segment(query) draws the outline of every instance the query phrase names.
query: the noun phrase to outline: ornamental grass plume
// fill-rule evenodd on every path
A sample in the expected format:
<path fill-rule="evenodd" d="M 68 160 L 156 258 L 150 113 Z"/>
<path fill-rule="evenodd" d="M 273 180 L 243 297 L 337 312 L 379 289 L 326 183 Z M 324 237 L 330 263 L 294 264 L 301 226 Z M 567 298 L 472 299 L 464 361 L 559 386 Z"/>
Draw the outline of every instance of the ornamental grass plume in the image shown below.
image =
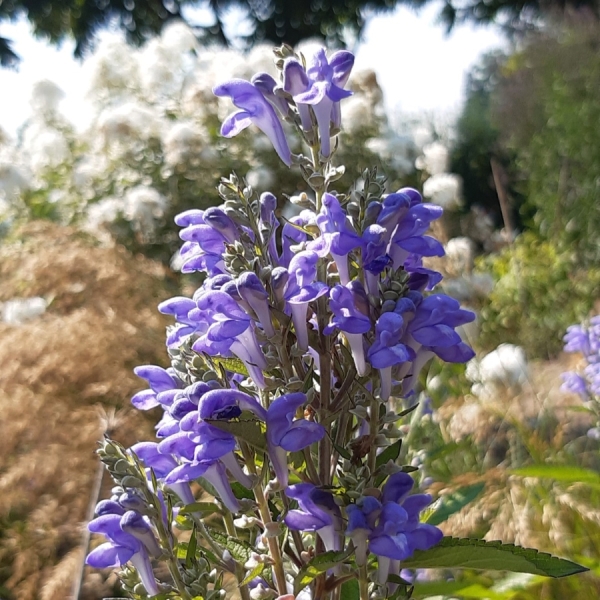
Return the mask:
<path fill-rule="evenodd" d="M 76 231 L 44 222 L 33 222 L 13 234 L 0 248 L 0 303 L 16 298 L 42 297 L 49 303 L 45 313 L 19 325 L 0 322 L 0 364 L 0 517 L 2 525 L 0 540 L 0 575 L 5 597 L 17 600 L 62 600 L 70 595 L 74 578 L 85 556 L 81 543 L 81 524 L 86 517 L 95 474 L 94 449 L 102 433 L 98 417 L 98 402 L 108 411 L 126 409 L 138 382 L 130 367 L 142 356 L 149 361 L 163 360 L 157 349 L 164 330 L 164 319 L 148 307 L 148 298 L 161 299 L 165 296 L 165 272 L 152 262 L 115 248 L 99 248 Z M 128 443 L 134 443 L 139 435 L 151 436 L 151 424 L 142 414 L 128 410 L 120 416 L 114 434 Z M 87 572 L 81 597 L 93 600 L 113 593 L 115 581 L 103 574 Z"/>
<path fill-rule="evenodd" d="M 202 274 L 201 284 L 191 297 L 178 296 L 160 303 L 159 311 L 173 318 L 165 339 L 171 367 L 144 364 L 134 370 L 147 386 L 131 398 L 136 409 L 161 411 L 154 444 L 126 448 L 107 437 L 97 451 L 115 482 L 110 498 L 99 502 L 89 530 L 104 535 L 104 541 L 87 556 L 91 567 L 120 567 L 124 589 L 134 598 L 220 599 L 237 597 L 224 587 L 234 579 L 241 600 L 276 598 L 344 598 L 408 600 L 415 588 L 399 574 L 408 561 L 418 568 L 420 558 L 442 542 L 443 531 L 421 519 L 433 500 L 429 494 L 412 494 L 414 466 L 401 464 L 402 433 L 396 426 L 419 405 L 415 400 L 422 369 L 434 356 L 451 363 L 465 363 L 475 355 L 456 330 L 475 318 L 452 298 L 434 291 L 442 276 L 423 264 L 423 257 L 443 256 L 443 246 L 427 233 L 431 223 L 442 215 L 442 208 L 424 202 L 418 191 L 407 187 L 389 194 L 375 168 L 362 173 L 363 186 L 344 193 L 334 188 L 345 168 L 334 164 L 341 119 L 340 103 L 352 93 L 345 89 L 355 57 L 342 50 L 329 56 L 322 47 L 305 57 L 285 45 L 274 51 L 280 82 L 260 72 L 249 81 L 234 79 L 215 86 L 215 95 L 229 98 L 239 110 L 226 117 L 220 132 L 229 138 L 254 125 L 264 134 L 283 163 L 300 171 L 311 193 L 295 197 L 299 214 L 286 220 L 278 210 L 286 194 L 258 193 L 236 174 L 221 179 L 218 189 L 223 204 L 205 210 L 191 209 L 175 217 L 183 243 L 180 253 L 182 272 Z M 190 502 L 191 486 L 198 483 L 214 500 Z M 307 155 L 292 152 L 286 129 L 295 131 Z M 402 399 L 412 408 L 396 413 L 396 400 Z M 179 540 L 177 529 L 192 530 L 186 542 Z M 445 539 L 446 554 L 459 541 Z M 151 558 L 163 566 L 161 573 L 151 565 Z"/>

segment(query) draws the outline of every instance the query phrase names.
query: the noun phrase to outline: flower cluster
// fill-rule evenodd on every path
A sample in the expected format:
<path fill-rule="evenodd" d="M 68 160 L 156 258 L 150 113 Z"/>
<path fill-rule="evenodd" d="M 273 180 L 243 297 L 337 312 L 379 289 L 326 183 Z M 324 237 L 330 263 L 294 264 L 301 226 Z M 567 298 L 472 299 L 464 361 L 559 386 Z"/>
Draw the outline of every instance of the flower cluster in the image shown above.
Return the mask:
<path fill-rule="evenodd" d="M 157 442 L 138 443 L 130 451 L 150 472 L 150 481 L 175 504 L 189 505 L 196 532 L 207 532 L 213 554 L 207 555 L 216 568 L 231 572 L 239 581 L 242 598 L 289 596 L 308 584 L 287 584 L 313 557 L 329 550 L 336 556 L 327 589 L 321 576 L 307 587 L 313 598 L 328 598 L 354 564 L 361 570 L 361 598 L 367 598 L 369 581 L 380 598 L 396 590 L 401 561 L 438 543 L 442 535 L 438 528 L 420 522 L 420 513 L 432 500 L 427 494 L 410 495 L 414 479 L 398 463 L 378 459 L 396 434 L 386 425 L 400 420 L 390 399 L 413 395 L 423 368 L 432 357 L 461 364 L 474 356 L 455 329 L 475 318 L 454 299 L 433 291 L 442 275 L 424 265 L 425 258 L 443 255 L 443 246 L 426 232 L 443 209 L 423 202 L 418 191 L 408 188 L 386 194 L 382 180 L 369 170 L 363 174 L 364 187 L 348 196 L 329 189 L 341 171 L 331 165 L 341 124 L 340 102 L 351 94 L 345 88 L 355 58 L 346 51 L 328 56 L 322 48 L 307 59 L 284 46 L 276 52 L 281 82 L 262 72 L 248 80 L 234 79 L 214 88 L 216 96 L 229 96 L 239 110 L 224 119 L 222 134 L 230 138 L 252 124 L 261 129 L 285 165 L 297 165 L 314 193 L 297 198 L 301 211 L 286 220 L 278 210 L 281 199 L 268 191 L 259 196 L 235 176 L 220 181 L 221 206 L 189 210 L 176 217 L 183 243 L 180 253 L 181 271 L 202 274 L 203 282 L 191 297 L 177 296 L 160 304 L 159 311 L 175 318 L 166 338 L 172 367 L 142 366 L 134 370 L 149 386 L 131 399 L 138 410 L 161 409 L 162 417 L 156 428 Z M 97 529 L 109 538 L 106 552 L 118 555 L 120 563 L 154 550 L 132 532 L 145 531 L 142 517 L 117 512 L 110 517 L 110 528 Z M 189 485 L 198 482 L 213 495 L 225 529 L 210 533 Z M 293 127 L 311 150 L 311 158 L 291 153 L 288 128 Z M 239 546 L 228 548 L 232 538 L 253 552 L 242 560 Z M 142 579 L 149 595 L 155 591 L 146 574 Z M 377 576 L 371 580 L 368 571 L 377 564 Z M 187 552 L 186 565 L 196 559 Z M 136 529 L 126 525 L 136 517 Z"/>
<path fill-rule="evenodd" d="M 579 395 L 597 419 L 597 426 L 589 430 L 588 435 L 594 438 L 600 438 L 600 316 L 593 316 L 587 325 L 573 325 L 567 328 L 567 332 L 564 338 L 565 345 L 564 350 L 571 353 L 580 353 L 583 357 L 585 364 L 582 369 L 567 372 L 562 374 L 563 382 L 562 389 Z"/>

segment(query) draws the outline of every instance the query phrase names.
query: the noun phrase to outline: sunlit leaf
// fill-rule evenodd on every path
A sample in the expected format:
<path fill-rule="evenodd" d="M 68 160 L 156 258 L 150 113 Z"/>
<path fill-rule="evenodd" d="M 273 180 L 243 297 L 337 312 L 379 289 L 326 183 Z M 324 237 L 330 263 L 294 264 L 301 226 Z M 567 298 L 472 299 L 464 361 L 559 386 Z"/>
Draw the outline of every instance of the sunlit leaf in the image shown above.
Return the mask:
<path fill-rule="evenodd" d="M 463 487 L 441 498 L 439 506 L 427 517 L 426 522 L 432 525 L 438 525 L 460 510 L 475 499 L 485 487 L 485 483 L 479 483 Z"/>
<path fill-rule="evenodd" d="M 557 578 L 587 571 L 587 568 L 567 560 L 558 558 L 546 553 L 497 541 L 489 542 L 477 539 L 444 537 L 439 544 L 427 551 L 416 551 L 412 558 L 403 561 L 403 568 L 465 568 L 477 570 L 489 570 L 508 571 L 548 576 Z"/>
<path fill-rule="evenodd" d="M 334 551 L 330 551 L 316 556 L 307 563 L 299 572 L 294 581 L 294 593 L 297 594 L 305 587 L 311 583 L 318 575 L 340 564 L 353 553 L 350 551 L 344 551 L 338 552 Z"/>

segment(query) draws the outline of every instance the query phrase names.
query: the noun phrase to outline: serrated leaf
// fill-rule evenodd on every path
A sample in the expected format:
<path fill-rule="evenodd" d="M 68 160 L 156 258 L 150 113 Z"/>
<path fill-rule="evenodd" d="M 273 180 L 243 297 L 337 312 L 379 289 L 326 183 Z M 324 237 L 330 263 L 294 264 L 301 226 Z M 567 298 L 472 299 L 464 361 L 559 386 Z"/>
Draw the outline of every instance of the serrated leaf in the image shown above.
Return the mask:
<path fill-rule="evenodd" d="M 219 530 L 207 525 L 204 526 L 212 538 L 222 547 L 228 549 L 235 560 L 243 564 L 248 561 L 254 549 L 252 545 L 245 541 L 228 535 Z"/>
<path fill-rule="evenodd" d="M 399 456 L 402 444 L 402 440 L 400 439 L 394 443 L 383 450 L 376 458 L 376 467 L 378 468 L 388 463 L 390 460 L 395 461 Z"/>
<path fill-rule="evenodd" d="M 524 548 L 510 544 L 503 544 L 499 541 L 487 542 L 483 540 L 463 538 L 444 537 L 440 543 L 427 551 L 415 551 L 413 557 L 403 561 L 403 568 L 465 568 L 477 570 L 494 570 L 527 573 L 558 578 L 590 570 L 568 560 L 558 558 L 534 549 Z"/>
<path fill-rule="evenodd" d="M 336 566 L 351 555 L 352 551 L 329 551 L 318 555 L 311 559 L 299 572 L 294 581 L 294 594 L 296 595 L 316 578 L 320 574 Z"/>
<path fill-rule="evenodd" d="M 570 466 L 554 465 L 533 465 L 517 469 L 511 470 L 512 474 L 524 477 L 529 477 L 546 478 L 568 483 L 584 483 L 596 485 L 600 485 L 600 474 L 594 471 L 587 469 Z"/>
<path fill-rule="evenodd" d="M 256 419 L 233 420 L 229 421 L 212 419 L 206 419 L 207 423 L 221 430 L 231 434 L 238 438 L 240 438 L 262 451 L 266 450 L 266 437 L 261 424 L 263 422 Z"/>
<path fill-rule="evenodd" d="M 352 579 L 352 580 L 344 582 L 341 587 L 340 600 L 359 600 L 360 596 L 359 587 L 357 579 Z"/>
<path fill-rule="evenodd" d="M 212 357 L 212 361 L 217 365 L 222 367 L 226 370 L 234 373 L 243 375 L 247 377 L 249 374 L 247 369 L 244 363 L 240 359 L 233 357 Z"/>
<path fill-rule="evenodd" d="M 180 509 L 179 514 L 187 515 L 188 514 L 201 513 L 206 516 L 215 512 L 221 512 L 219 506 L 214 503 L 210 502 L 195 502 L 190 504 L 186 505 Z"/>
<path fill-rule="evenodd" d="M 484 482 L 463 487 L 449 494 L 442 497 L 439 507 L 432 512 L 428 517 L 426 522 L 432 525 L 438 525 L 460 510 L 475 499 L 481 493 L 485 486 Z"/>
<path fill-rule="evenodd" d="M 239 585 L 240 587 L 248 584 L 255 578 L 260 576 L 265 568 L 265 563 L 258 563 L 257 566 L 253 568 Z"/>

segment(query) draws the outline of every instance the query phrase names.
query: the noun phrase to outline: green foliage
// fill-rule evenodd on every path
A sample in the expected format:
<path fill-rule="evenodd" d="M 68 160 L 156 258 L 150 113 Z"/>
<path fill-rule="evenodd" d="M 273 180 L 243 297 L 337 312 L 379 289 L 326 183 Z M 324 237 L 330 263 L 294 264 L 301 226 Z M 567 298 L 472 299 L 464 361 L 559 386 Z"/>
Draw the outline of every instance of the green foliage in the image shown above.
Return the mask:
<path fill-rule="evenodd" d="M 434 525 L 438 525 L 445 521 L 451 516 L 456 513 L 479 496 L 485 487 L 485 483 L 479 483 L 460 488 L 452 493 L 442 497 L 439 507 L 435 509 L 427 519 L 427 523 Z"/>
<path fill-rule="evenodd" d="M 550 29 L 542 35 L 532 38 L 522 51 L 511 58 L 507 65 L 505 78 L 500 84 L 496 100 L 496 121 L 506 148 L 516 154 L 520 178 L 520 189 L 527 199 L 526 211 L 533 216 L 533 226 L 562 250 L 573 250 L 583 264 L 597 264 L 600 259 L 600 207 L 598 200 L 600 189 L 599 169 L 600 161 L 600 103 L 600 55 L 599 51 L 600 27 L 597 23 L 585 24 L 578 22 L 569 25 Z"/>
<path fill-rule="evenodd" d="M 297 594 L 308 585 L 320 574 L 339 565 L 350 556 L 351 551 L 330 551 L 318 555 L 313 558 L 305 565 L 299 571 L 294 580 L 294 593 Z"/>
<path fill-rule="evenodd" d="M 534 549 L 523 548 L 512 544 L 503 544 L 499 542 L 487 542 L 483 540 L 445 537 L 439 544 L 426 551 L 416 551 L 413 557 L 403 562 L 403 568 L 466 568 L 478 570 L 502 570 L 520 573 L 527 573 L 559 578 L 589 570 L 570 561 L 558 558 Z"/>
<path fill-rule="evenodd" d="M 480 259 L 478 268 L 492 273 L 496 282 L 494 289 L 482 305 L 480 313 L 481 331 L 479 342 L 483 349 L 490 350 L 505 342 L 515 343 L 523 347 L 529 358 L 542 358 L 554 356 L 560 352 L 563 345 L 562 338 L 567 327 L 589 316 L 600 288 L 600 265 L 585 267 L 578 259 L 575 251 L 561 250 L 551 241 L 542 240 L 533 233 L 529 232 L 518 237 L 514 244 L 498 254 Z"/>

